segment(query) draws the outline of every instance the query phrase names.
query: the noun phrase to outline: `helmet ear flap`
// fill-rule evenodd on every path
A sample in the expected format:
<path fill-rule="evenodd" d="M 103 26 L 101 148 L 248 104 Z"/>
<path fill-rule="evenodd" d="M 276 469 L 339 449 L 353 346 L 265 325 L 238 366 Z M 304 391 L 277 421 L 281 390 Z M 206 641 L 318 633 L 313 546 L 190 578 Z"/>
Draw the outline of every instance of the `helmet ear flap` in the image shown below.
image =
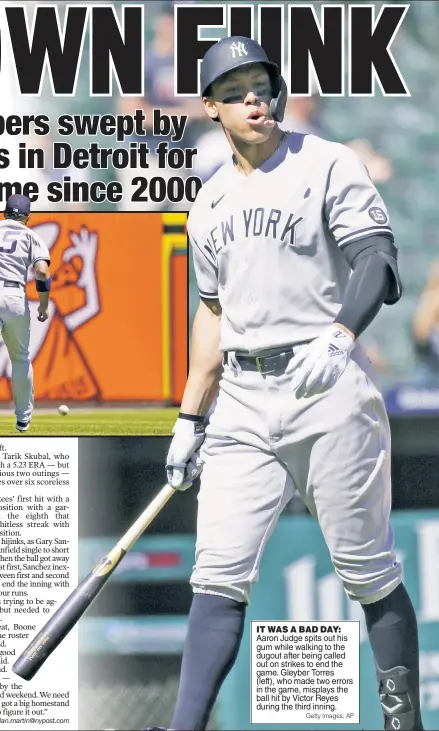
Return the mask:
<path fill-rule="evenodd" d="M 283 121 L 288 95 L 288 91 L 286 83 L 284 79 L 281 75 L 278 75 L 275 81 L 274 90 L 275 95 L 271 101 L 269 109 L 271 117 L 277 122 L 281 122 Z"/>

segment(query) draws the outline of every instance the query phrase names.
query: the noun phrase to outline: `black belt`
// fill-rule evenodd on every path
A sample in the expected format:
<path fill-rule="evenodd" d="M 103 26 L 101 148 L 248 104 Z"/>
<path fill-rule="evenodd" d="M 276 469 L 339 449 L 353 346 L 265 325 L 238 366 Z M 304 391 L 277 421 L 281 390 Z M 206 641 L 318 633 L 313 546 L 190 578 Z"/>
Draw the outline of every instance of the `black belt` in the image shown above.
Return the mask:
<path fill-rule="evenodd" d="M 0 279 L 1 282 L 3 282 L 3 287 L 5 288 L 9 287 L 10 288 L 19 288 L 22 286 L 19 282 Z"/>
<path fill-rule="evenodd" d="M 251 356 L 235 354 L 235 358 L 243 370 L 257 371 L 263 375 L 274 374 L 280 375 L 285 372 L 286 368 L 296 351 L 296 347 L 289 346 L 286 348 L 279 349 L 276 351 L 270 351 L 267 355 Z M 223 360 L 224 364 L 229 364 L 229 354 L 225 351 Z"/>

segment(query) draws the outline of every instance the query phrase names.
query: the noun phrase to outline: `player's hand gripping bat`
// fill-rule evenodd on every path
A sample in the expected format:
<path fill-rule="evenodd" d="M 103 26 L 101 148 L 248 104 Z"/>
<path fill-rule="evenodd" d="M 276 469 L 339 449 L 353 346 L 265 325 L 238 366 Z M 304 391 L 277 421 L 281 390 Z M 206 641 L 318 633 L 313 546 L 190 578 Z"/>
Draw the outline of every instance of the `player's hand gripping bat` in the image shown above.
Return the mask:
<path fill-rule="evenodd" d="M 175 491 L 171 486 L 165 485 L 127 532 L 100 562 L 82 581 L 73 591 L 56 611 L 16 661 L 12 668 L 13 672 L 25 680 L 31 680 L 51 654 L 76 624 L 99 593 L 117 566 L 168 501 Z"/>

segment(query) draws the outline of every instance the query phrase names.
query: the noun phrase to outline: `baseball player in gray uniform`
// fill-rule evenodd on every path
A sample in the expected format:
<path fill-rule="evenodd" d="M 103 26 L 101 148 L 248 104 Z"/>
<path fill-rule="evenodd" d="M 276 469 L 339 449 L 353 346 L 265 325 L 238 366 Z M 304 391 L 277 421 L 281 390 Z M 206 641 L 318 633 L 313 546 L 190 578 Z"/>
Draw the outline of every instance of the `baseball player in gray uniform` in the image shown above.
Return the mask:
<path fill-rule="evenodd" d="M 26 226 L 30 217 L 30 199 L 22 195 L 13 195 L 8 198 L 4 214 L 4 220 L 0 222 L 0 330 L 11 360 L 12 370 L 12 380 L 17 430 L 23 432 L 29 429 L 33 407 L 33 372 L 29 354 L 30 322 L 29 304 L 26 297 L 25 290 L 29 267 L 33 265 L 35 272 L 36 287 L 39 297 L 38 320 L 42 322 L 47 320 L 51 281 L 49 269 L 50 261 L 50 254 L 43 240 Z"/>
<path fill-rule="evenodd" d="M 179 731 L 205 729 L 217 694 L 238 653 L 252 584 L 257 581 L 261 555 L 283 509 L 296 489 L 321 527 L 336 572 L 349 598 L 362 604 L 375 663 L 385 729 L 421 729 L 417 620 L 395 556 L 391 523 L 390 431 L 383 398 L 376 385 L 370 363 L 357 339 L 384 305 L 396 303 L 401 295 L 396 249 L 385 205 L 356 154 L 345 146 L 313 136 L 280 130 L 287 94 L 285 83 L 258 43 L 242 36 L 217 41 L 206 54 L 201 64 L 201 91 L 207 116 L 222 127 L 231 147 L 231 158 L 200 191 L 187 221 L 201 301 L 194 320 L 190 372 L 167 459 L 168 480 L 176 489 L 186 489 L 201 470 L 195 564 L 191 580 L 194 593 L 189 618 L 178 697 L 171 728 Z"/>

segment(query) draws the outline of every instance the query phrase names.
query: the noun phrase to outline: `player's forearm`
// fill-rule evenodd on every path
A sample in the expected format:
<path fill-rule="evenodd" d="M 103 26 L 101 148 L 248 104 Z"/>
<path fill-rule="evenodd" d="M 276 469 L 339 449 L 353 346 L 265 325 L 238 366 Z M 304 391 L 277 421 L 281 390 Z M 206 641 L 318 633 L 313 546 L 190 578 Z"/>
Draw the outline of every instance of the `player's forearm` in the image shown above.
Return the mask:
<path fill-rule="evenodd" d="M 36 265 L 35 270 L 35 279 L 38 281 L 45 282 L 50 279 L 50 273 L 49 269 L 45 267 L 43 268 L 41 265 L 38 269 Z M 39 262 L 37 262 L 38 266 Z"/>
<path fill-rule="evenodd" d="M 51 283 L 50 271 L 47 262 L 43 261 L 37 261 L 35 265 L 35 272 L 36 288 L 39 299 L 40 308 L 47 309 L 48 307 L 50 295 Z"/>
<path fill-rule="evenodd" d="M 391 272 L 385 260 L 378 255 L 370 255 L 361 260 L 352 272 L 345 294 L 343 304 L 336 318 L 336 323 L 343 326 L 357 338 L 361 335 L 379 312 L 389 293 Z"/>
<path fill-rule="evenodd" d="M 205 303 L 201 302 L 195 317 L 192 332 L 192 342 L 189 373 L 180 411 L 185 414 L 206 415 L 217 394 L 222 371 L 222 354 L 219 348 L 220 340 L 220 310 L 215 308 L 211 309 Z"/>
<path fill-rule="evenodd" d="M 45 309 L 49 308 L 48 307 L 50 297 L 50 293 L 48 292 L 38 292 L 40 306 Z"/>
<path fill-rule="evenodd" d="M 184 414 L 191 414 L 199 416 L 205 416 L 213 402 L 218 391 L 221 374 L 221 366 L 218 370 L 208 375 L 191 372 L 188 378 L 187 384 L 182 402 L 180 411 Z"/>

